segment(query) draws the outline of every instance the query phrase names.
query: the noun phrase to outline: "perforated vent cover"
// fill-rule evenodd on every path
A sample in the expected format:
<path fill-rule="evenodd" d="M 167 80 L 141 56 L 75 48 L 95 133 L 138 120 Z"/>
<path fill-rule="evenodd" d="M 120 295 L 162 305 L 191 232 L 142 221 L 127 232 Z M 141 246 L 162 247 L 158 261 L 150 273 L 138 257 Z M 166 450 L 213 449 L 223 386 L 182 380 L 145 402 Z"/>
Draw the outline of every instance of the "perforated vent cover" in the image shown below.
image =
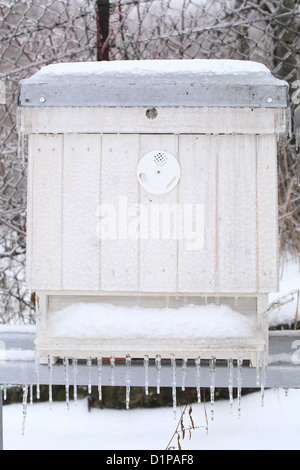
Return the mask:
<path fill-rule="evenodd" d="M 155 150 L 149 152 L 142 157 L 137 168 L 137 178 L 142 187 L 148 192 L 152 194 L 165 194 L 172 190 L 176 186 L 179 181 L 181 172 L 179 164 L 176 158 L 171 154 L 165 151 L 159 150 Z"/>

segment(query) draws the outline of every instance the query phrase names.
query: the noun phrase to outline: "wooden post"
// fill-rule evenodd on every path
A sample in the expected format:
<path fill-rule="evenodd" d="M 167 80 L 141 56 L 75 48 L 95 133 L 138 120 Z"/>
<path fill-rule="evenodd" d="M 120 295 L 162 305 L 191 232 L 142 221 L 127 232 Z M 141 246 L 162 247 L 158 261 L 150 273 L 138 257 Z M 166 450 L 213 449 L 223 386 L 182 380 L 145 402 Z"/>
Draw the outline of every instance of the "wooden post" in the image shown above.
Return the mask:
<path fill-rule="evenodd" d="M 96 2 L 97 6 L 96 10 L 97 14 L 97 61 L 109 61 L 109 47 L 107 43 L 108 38 L 109 34 L 109 19 L 110 9 L 109 0 L 97 0 Z"/>

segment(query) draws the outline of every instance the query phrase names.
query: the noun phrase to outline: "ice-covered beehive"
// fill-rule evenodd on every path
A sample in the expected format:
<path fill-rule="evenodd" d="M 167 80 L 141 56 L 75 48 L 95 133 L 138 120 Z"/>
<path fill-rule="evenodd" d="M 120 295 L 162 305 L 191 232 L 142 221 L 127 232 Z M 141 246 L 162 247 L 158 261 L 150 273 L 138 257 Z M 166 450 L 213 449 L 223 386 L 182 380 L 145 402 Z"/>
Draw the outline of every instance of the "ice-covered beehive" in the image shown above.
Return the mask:
<path fill-rule="evenodd" d="M 268 293 L 278 289 L 277 254 L 277 184 L 276 169 L 278 136 L 285 133 L 287 128 L 288 84 L 273 77 L 264 65 L 242 61 L 186 60 L 182 61 L 140 61 L 58 64 L 44 67 L 32 77 L 21 82 L 19 98 L 21 134 L 28 135 L 29 157 L 27 257 L 27 282 L 32 291 L 36 292 L 38 316 L 36 346 L 42 360 L 48 356 L 88 358 L 99 357 L 134 357 L 244 359 L 256 364 L 265 360 L 268 349 L 268 322 L 266 316 Z"/>

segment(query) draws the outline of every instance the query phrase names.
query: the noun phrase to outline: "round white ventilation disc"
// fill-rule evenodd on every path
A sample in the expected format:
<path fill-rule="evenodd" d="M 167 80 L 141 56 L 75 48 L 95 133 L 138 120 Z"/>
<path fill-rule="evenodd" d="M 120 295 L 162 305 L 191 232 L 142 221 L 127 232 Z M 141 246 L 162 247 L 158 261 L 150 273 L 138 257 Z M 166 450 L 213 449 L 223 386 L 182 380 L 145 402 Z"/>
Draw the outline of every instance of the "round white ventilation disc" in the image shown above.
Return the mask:
<path fill-rule="evenodd" d="M 142 157 L 137 168 L 137 178 L 142 187 L 148 192 L 152 194 L 165 194 L 172 190 L 176 186 L 179 181 L 181 172 L 179 164 L 176 158 L 171 154 L 165 151 L 159 150 L 155 150 L 149 152 Z"/>

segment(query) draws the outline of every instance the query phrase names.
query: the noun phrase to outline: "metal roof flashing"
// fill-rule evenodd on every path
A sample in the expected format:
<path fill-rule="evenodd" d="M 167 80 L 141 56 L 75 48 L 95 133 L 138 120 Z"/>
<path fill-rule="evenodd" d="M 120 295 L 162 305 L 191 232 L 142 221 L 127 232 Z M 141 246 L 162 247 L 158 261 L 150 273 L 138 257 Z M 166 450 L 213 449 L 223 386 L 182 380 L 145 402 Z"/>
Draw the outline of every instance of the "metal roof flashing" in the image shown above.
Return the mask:
<path fill-rule="evenodd" d="M 275 78 L 264 65 L 249 61 L 221 60 L 157 60 L 71 63 L 67 64 L 55 64 L 44 67 L 30 78 L 20 81 L 19 106 L 58 107 L 123 106 L 130 107 L 137 106 L 236 107 L 287 107 L 289 102 L 288 86 L 287 82 Z"/>

